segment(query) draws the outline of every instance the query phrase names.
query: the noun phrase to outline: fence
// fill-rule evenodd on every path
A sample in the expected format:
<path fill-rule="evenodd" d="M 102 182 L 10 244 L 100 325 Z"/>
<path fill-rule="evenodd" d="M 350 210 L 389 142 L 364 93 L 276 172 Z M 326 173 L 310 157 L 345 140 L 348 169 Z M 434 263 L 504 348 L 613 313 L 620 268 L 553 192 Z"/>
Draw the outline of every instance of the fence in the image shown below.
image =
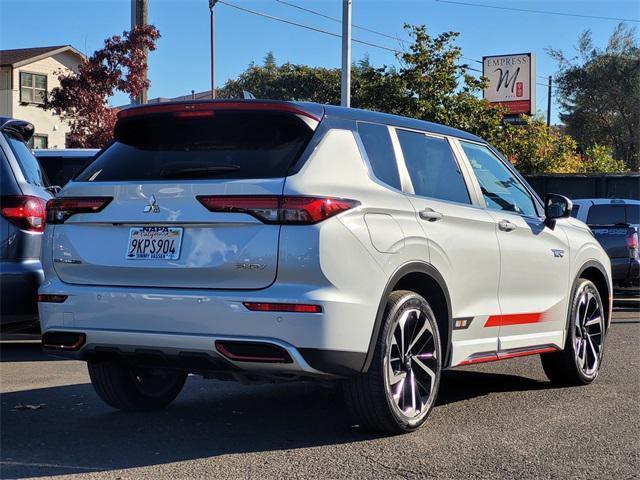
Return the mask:
<path fill-rule="evenodd" d="M 558 193 L 574 199 L 583 198 L 619 198 L 640 200 L 640 173 L 628 173 L 626 174 L 553 174 L 525 175 L 526 179 L 539 195 L 543 196 L 547 193 Z"/>

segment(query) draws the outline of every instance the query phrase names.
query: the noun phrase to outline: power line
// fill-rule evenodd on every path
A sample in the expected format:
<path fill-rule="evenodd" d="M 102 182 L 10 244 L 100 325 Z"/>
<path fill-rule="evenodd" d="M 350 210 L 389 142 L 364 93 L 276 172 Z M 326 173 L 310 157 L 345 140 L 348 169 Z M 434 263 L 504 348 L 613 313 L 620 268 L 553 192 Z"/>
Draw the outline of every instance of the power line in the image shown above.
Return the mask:
<path fill-rule="evenodd" d="M 640 20 L 635 19 L 590 15 L 571 13 L 537 10 L 498 6 L 492 5 L 488 5 L 465 2 L 450 0 L 435 0 L 436 2 L 461 5 L 466 6 L 478 7 L 513 11 L 530 13 L 541 14 L 564 16 L 586 18 L 604 20 L 619 21 L 640 23 Z"/>
<path fill-rule="evenodd" d="M 327 35 L 338 38 L 341 38 L 341 34 L 339 34 L 290 20 L 239 6 L 223 0 L 219 0 L 218 3 L 258 16 L 272 20 L 295 26 Z M 403 52 L 392 48 L 358 39 L 352 38 L 353 42 L 388 51 L 398 54 L 402 54 Z M 483 74 L 482 70 L 467 66 L 467 70 Z M 461 58 L 482 63 L 481 61 L 464 57 Z"/>
<path fill-rule="evenodd" d="M 292 25 L 309 30 L 339 38 L 341 38 L 341 34 L 339 34 L 318 28 L 312 26 L 306 25 L 286 19 L 250 9 L 221 0 L 217 3 L 228 5 L 227 6 L 249 13 L 276 21 Z M 353 38 L 352 39 L 353 42 L 381 49 L 395 53 L 402 53 L 401 51 L 377 44 Z"/>
<path fill-rule="evenodd" d="M 276 0 L 276 2 L 286 5 L 329 20 L 340 23 L 343 21 L 338 18 L 330 16 L 316 10 L 311 9 L 283 0 Z M 388 38 L 395 40 L 403 44 L 410 44 L 411 42 L 383 32 L 366 27 L 353 24 L 352 27 Z M 468 57 L 460 56 L 461 59 L 480 64 L 484 61 Z M 546 80 L 549 76 L 540 75 L 536 76 Z M 480 70 L 469 68 L 470 70 L 482 73 Z"/>
<path fill-rule="evenodd" d="M 277 2 L 302 11 L 333 21 L 338 23 L 342 23 L 341 19 L 327 15 L 321 12 L 314 10 L 292 3 L 282 0 L 276 0 Z M 388 34 L 366 27 L 354 24 L 352 24 L 352 27 L 387 38 L 400 42 L 404 44 L 409 43 L 408 41 L 392 35 Z"/>
<path fill-rule="evenodd" d="M 304 7 L 282 0 L 275 0 L 278 2 L 291 7 L 310 13 L 314 15 L 340 23 L 343 21 L 338 18 L 327 15 L 321 12 Z M 409 44 L 412 43 L 408 40 L 402 39 L 396 36 L 382 32 L 366 27 L 353 24 L 352 26 L 354 27 L 377 35 L 395 40 L 403 44 Z M 482 64 L 483 62 L 479 60 L 467 57 L 461 56 L 462 59 Z"/>

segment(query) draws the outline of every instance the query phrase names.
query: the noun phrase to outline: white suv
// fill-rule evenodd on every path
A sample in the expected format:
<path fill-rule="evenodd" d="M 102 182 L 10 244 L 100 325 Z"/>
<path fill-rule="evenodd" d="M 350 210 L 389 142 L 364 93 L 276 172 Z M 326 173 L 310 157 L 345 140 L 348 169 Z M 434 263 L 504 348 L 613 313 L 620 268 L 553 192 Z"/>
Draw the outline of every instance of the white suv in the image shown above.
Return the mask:
<path fill-rule="evenodd" d="M 44 347 L 50 353 L 87 360 L 92 383 L 102 399 L 117 409 L 164 408 L 178 395 L 189 372 L 217 379 L 288 381 L 299 379 L 343 380 L 346 401 L 363 426 L 391 432 L 409 431 L 423 424 L 435 401 L 442 369 L 539 353 L 545 370 L 552 382 L 586 385 L 598 375 L 611 308 L 610 261 L 584 224 L 570 217 L 571 201 L 551 194 L 543 204 L 516 171 L 485 141 L 462 131 L 402 117 L 323 105 L 264 101 L 207 101 L 143 106 L 120 111 L 113 142 L 48 205 L 43 258 L 46 279 L 38 295 Z"/>

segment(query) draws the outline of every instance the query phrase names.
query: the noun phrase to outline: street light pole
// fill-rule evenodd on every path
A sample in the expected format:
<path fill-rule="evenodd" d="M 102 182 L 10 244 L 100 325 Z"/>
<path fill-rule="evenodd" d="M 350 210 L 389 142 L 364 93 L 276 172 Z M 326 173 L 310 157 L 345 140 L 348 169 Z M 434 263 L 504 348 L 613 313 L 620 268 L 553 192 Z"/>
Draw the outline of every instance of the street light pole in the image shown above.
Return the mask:
<path fill-rule="evenodd" d="M 547 109 L 547 126 L 550 126 L 551 120 L 552 97 L 552 80 L 553 80 L 552 76 L 548 76 L 548 88 Z"/>
<path fill-rule="evenodd" d="M 352 0 L 343 0 L 342 33 L 342 60 L 341 83 L 341 106 L 350 107 L 351 72 L 351 36 L 352 24 L 351 20 L 352 8 Z"/>
<path fill-rule="evenodd" d="M 131 0 L 131 28 L 133 29 L 138 26 L 146 26 L 148 22 L 148 5 L 147 0 Z M 147 90 L 145 87 L 139 94 L 132 98 L 132 103 L 137 104 L 147 104 Z M 144 70 L 144 78 L 147 79 L 147 69 Z M 147 60 L 147 51 L 145 48 L 145 63 Z"/>
<path fill-rule="evenodd" d="M 209 0 L 210 18 L 210 32 L 211 54 L 211 98 L 214 99 L 216 98 L 215 89 L 215 55 L 214 32 L 214 8 L 218 0 Z"/>

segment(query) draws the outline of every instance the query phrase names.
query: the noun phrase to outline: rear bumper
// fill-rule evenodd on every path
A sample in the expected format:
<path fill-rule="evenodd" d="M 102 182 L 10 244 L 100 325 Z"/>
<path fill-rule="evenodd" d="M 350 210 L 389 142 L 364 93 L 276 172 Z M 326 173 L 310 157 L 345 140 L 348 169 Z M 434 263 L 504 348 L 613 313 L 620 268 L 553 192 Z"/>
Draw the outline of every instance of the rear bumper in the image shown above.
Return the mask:
<path fill-rule="evenodd" d="M 640 259 L 620 258 L 611 259 L 612 271 L 612 280 L 617 285 L 624 284 L 632 284 L 637 283 L 640 279 Z"/>
<path fill-rule="evenodd" d="M 0 265 L 0 322 L 3 326 L 14 324 L 32 322 L 38 320 L 37 297 L 37 291 L 44 278 L 42 267 L 40 261 L 35 259 L 27 260 L 1 260 Z"/>
<path fill-rule="evenodd" d="M 65 284 L 58 280 L 45 282 L 39 293 L 69 295 L 65 303 L 39 303 L 42 333 L 50 331 L 80 332 L 86 334 L 86 342 L 79 350 L 54 353 L 85 360 L 96 352 L 111 350 L 121 355 L 134 355 L 147 350 L 172 358 L 193 355 L 205 355 L 217 362 L 223 361 L 231 370 L 261 373 L 278 373 L 309 376 L 349 376 L 362 370 L 373 328 L 377 304 L 366 299 L 359 301 L 332 287 L 315 288 L 298 285 L 278 285 L 259 291 L 221 291 L 80 286 Z M 260 342 L 284 348 L 293 361 L 285 364 L 234 361 L 219 354 L 215 347 L 216 341 Z M 248 310 L 242 302 L 307 303 L 322 306 L 322 313 L 260 312 Z"/>

